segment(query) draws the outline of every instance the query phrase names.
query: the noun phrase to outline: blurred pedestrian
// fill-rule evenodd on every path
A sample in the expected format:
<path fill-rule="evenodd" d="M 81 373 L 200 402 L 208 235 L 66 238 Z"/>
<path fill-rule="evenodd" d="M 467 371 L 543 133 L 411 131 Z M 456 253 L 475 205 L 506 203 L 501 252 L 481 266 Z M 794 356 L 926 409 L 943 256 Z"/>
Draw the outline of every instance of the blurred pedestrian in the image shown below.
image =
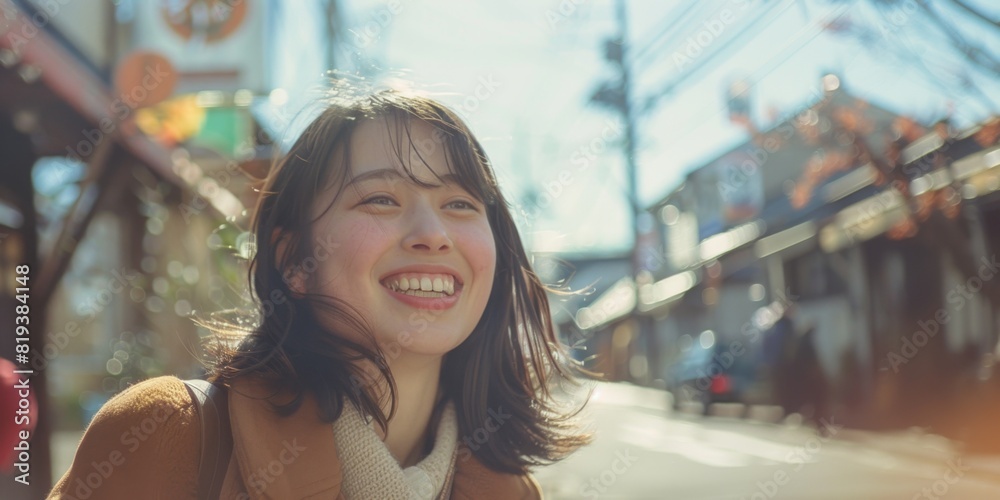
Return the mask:
<path fill-rule="evenodd" d="M 827 428 L 820 424 L 821 419 L 831 419 L 828 412 L 829 392 L 829 384 L 821 364 L 816 346 L 815 334 L 816 330 L 814 326 L 809 326 L 804 333 L 795 338 L 789 367 L 790 393 L 787 400 L 791 406 L 790 411 L 804 413 L 807 419 L 812 421 L 822 431 Z"/>
<path fill-rule="evenodd" d="M 784 409 L 786 414 L 793 412 L 794 403 L 791 398 L 794 390 L 794 372 L 792 368 L 792 358 L 794 354 L 795 326 L 793 319 L 794 311 L 794 305 L 790 305 L 781 310 L 781 316 L 765 334 L 763 346 L 763 362 L 770 380 L 775 402 Z"/>

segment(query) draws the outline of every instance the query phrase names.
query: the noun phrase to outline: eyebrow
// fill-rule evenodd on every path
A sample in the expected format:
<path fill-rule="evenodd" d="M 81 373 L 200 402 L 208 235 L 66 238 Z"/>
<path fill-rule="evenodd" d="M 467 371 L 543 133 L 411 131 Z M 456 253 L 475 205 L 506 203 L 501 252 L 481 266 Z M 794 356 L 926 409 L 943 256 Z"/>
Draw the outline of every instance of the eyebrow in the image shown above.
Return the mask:
<path fill-rule="evenodd" d="M 390 180 L 403 179 L 414 184 L 419 184 L 411 178 L 402 174 L 397 170 L 392 168 L 384 168 L 363 173 L 353 177 L 346 182 L 345 187 L 364 182 L 378 179 L 385 180 Z M 439 176 L 442 181 L 446 184 L 451 184 L 460 185 L 459 178 L 456 174 L 449 173 Z M 445 186 L 439 184 L 419 183 L 431 188 L 440 188 Z"/>

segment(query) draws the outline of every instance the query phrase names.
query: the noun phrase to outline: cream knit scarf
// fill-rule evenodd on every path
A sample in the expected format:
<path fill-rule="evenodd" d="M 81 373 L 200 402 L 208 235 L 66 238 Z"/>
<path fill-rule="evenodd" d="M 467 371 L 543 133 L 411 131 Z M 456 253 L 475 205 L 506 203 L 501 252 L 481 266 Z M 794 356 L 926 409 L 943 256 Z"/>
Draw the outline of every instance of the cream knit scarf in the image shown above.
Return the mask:
<path fill-rule="evenodd" d="M 346 402 L 342 415 L 332 424 L 343 474 L 342 493 L 347 500 L 371 499 L 427 500 L 448 498 L 454 471 L 458 439 L 458 427 L 453 403 L 449 400 L 442 412 L 431 453 L 417 464 L 403 469 L 378 436 L 371 421 L 366 421 L 352 404 Z"/>

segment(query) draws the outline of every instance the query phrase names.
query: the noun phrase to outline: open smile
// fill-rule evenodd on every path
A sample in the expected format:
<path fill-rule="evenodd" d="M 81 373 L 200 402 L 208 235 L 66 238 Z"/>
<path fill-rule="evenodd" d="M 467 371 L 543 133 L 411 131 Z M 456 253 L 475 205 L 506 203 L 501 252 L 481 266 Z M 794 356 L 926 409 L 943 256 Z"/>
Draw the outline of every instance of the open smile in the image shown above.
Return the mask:
<path fill-rule="evenodd" d="M 454 295 L 456 291 L 456 278 L 451 274 L 400 273 L 382 280 L 382 284 L 391 290 L 418 296 L 427 296 Z M 461 283 L 457 286 L 461 289 Z"/>
<path fill-rule="evenodd" d="M 463 287 L 461 280 L 454 275 L 445 273 L 422 273 L 406 272 L 388 276 L 379 281 L 383 287 L 389 290 L 391 295 L 398 300 L 415 307 L 429 309 L 445 309 L 451 307 L 456 302 Z"/>

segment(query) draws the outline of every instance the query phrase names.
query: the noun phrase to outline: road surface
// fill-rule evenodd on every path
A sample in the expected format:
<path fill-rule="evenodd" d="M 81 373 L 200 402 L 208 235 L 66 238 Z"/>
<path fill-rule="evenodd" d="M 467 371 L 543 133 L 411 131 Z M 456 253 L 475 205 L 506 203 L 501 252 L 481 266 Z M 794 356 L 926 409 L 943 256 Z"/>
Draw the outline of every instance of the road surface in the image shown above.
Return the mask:
<path fill-rule="evenodd" d="M 972 465 L 997 461 L 973 461 L 933 447 L 922 441 L 900 445 L 887 435 L 871 434 L 867 440 L 847 438 L 857 433 L 828 421 L 826 437 L 811 427 L 769 423 L 737 418 L 704 417 L 669 411 L 666 397 L 650 390 L 615 384 L 600 384 L 584 415 L 598 435 L 594 443 L 565 461 L 535 471 L 547 499 L 790 499 L 1000 499 L 1000 471 Z"/>

